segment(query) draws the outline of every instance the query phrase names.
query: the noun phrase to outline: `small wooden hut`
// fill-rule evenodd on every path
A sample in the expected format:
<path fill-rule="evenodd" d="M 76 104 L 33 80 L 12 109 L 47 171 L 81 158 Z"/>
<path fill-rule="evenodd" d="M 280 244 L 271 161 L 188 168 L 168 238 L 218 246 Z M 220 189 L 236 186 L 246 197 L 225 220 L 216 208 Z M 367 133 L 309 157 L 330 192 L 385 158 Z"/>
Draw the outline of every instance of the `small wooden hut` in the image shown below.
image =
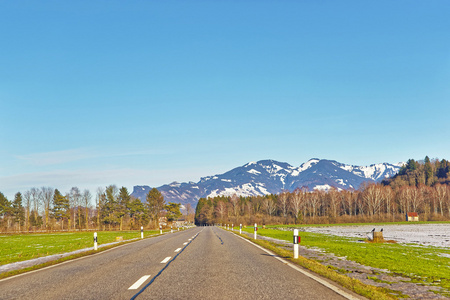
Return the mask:
<path fill-rule="evenodd" d="M 410 222 L 413 221 L 419 221 L 419 217 L 417 212 L 408 212 L 406 215 L 406 221 Z"/>

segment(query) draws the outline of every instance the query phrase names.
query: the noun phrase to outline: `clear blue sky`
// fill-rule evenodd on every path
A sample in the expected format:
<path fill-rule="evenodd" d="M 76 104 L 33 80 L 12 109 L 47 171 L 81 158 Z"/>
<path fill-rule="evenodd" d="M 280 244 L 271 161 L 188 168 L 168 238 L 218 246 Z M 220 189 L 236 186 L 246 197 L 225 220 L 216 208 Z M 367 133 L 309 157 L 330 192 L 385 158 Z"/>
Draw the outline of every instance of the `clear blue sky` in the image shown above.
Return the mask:
<path fill-rule="evenodd" d="M 50 186 L 66 192 L 73 186 L 92 189 L 112 183 L 132 189 L 133 185 L 157 186 L 174 181 L 197 181 L 203 176 L 221 173 L 251 161 L 274 159 L 297 166 L 313 157 L 331 159 L 347 164 L 362 165 L 384 162 L 396 163 L 410 158 L 421 159 L 426 156 L 450 159 L 450 1 L 128 1 L 91 1 L 0 1 L 0 181 L 0 190 L 11 200 L 17 191 L 23 192 L 32 187 Z"/>

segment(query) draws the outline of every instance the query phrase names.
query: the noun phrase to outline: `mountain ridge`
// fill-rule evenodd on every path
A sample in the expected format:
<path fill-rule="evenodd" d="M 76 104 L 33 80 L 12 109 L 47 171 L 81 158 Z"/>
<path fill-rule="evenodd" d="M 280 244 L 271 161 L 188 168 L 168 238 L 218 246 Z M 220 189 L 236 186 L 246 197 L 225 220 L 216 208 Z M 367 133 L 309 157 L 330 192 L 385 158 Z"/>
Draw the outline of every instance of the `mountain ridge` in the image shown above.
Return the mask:
<path fill-rule="evenodd" d="M 358 189 L 361 184 L 367 182 L 379 182 L 387 177 L 391 177 L 396 174 L 404 163 L 391 164 L 387 163 L 374 164 L 367 166 L 346 165 L 333 160 L 313 158 L 295 168 L 287 163 L 269 159 L 251 162 L 223 173 L 210 176 L 201 177 L 198 182 L 174 182 L 157 187 L 167 202 L 174 202 L 195 205 L 199 198 L 213 197 L 222 195 L 227 196 L 234 194 L 241 196 L 254 196 L 279 193 L 284 190 L 292 191 L 298 188 L 306 188 L 310 190 L 327 190 L 334 188 L 339 190 L 348 189 Z M 151 188 L 145 185 L 134 186 L 132 195 L 144 202 L 148 192 Z"/>

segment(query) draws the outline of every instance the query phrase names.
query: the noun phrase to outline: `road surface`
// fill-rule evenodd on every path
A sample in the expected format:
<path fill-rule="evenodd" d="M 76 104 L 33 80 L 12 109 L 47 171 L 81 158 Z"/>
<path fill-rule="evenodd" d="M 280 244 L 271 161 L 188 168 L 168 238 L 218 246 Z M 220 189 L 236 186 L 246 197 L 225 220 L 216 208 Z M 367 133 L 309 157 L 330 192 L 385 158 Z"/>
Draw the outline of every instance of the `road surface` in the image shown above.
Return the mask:
<path fill-rule="evenodd" d="M 151 238 L 128 244 L 97 254 L 7 279 L 0 280 L 0 299 L 253 299 L 349 299 L 308 277 L 243 239 L 218 227 L 198 227 L 188 230 Z"/>

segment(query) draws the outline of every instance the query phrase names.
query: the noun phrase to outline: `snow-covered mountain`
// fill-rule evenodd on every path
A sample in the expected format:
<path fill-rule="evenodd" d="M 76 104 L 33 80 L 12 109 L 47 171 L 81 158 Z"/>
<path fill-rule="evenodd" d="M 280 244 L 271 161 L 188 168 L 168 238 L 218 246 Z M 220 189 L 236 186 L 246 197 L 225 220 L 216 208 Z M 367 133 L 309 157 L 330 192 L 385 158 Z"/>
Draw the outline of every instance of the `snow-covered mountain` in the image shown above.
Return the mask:
<path fill-rule="evenodd" d="M 358 166 L 346 165 L 332 160 L 320 159 L 311 159 L 299 167 L 293 167 L 287 163 L 270 160 L 263 160 L 256 162 L 251 162 L 222 174 L 204 177 L 198 182 L 179 183 L 175 182 L 157 188 L 164 196 L 166 202 L 177 202 L 185 204 L 190 203 L 194 206 L 200 197 L 213 197 L 221 195 L 228 196 L 235 194 L 245 196 L 276 194 L 284 190 L 292 191 L 298 188 L 306 188 L 311 191 L 316 189 L 323 190 L 328 190 L 332 188 L 340 189 L 358 189 L 363 182 L 378 182 L 394 175 L 398 172 L 403 163 L 393 164 L 383 163 L 366 166 Z M 148 192 L 151 188 L 147 186 L 135 186 L 132 195 L 144 201 Z"/>

